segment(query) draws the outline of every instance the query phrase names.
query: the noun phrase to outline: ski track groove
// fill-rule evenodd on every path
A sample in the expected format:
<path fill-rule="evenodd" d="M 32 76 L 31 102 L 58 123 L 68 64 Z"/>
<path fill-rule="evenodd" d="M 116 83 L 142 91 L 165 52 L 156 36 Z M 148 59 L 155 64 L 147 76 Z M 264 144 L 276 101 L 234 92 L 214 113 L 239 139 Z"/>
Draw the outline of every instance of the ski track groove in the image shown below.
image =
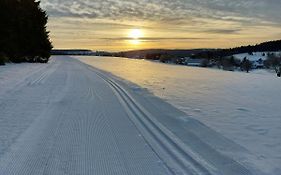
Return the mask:
<path fill-rule="evenodd" d="M 2 91 L 0 94 L 1 96 L 0 100 L 0 105 L 4 102 L 6 101 L 2 100 L 1 101 L 2 97 L 4 99 L 10 95 L 11 94 L 19 92 L 25 86 L 32 84 L 35 80 L 29 80 L 32 79 L 32 76 L 39 74 L 41 75 L 45 73 L 43 72 L 47 72 L 49 71 L 48 68 L 52 66 L 54 65 L 52 64 L 56 64 L 56 66 L 59 66 L 60 63 L 57 63 L 52 60 L 50 60 L 50 62 L 41 66 L 37 69 L 33 71 L 27 73 L 25 78 L 17 80 L 15 84 L 7 91 L 4 90 L 4 94 Z M 50 72 L 49 75 L 50 76 L 53 72 Z M 37 77 L 36 80 L 38 79 Z M 42 72 L 44 73 L 41 73 Z M 41 76 L 40 77 L 41 79 Z"/>
<path fill-rule="evenodd" d="M 118 140 L 118 135 L 117 137 L 114 131 L 113 131 L 111 127 L 109 127 L 112 134 L 110 135 L 114 136 L 113 138 L 118 152 L 123 161 L 122 161 L 125 168 L 126 174 L 132 174 L 134 173 L 129 171 L 130 168 L 128 164 L 129 164 L 128 160 L 126 160 L 126 158 L 121 150 L 118 145 L 122 145 L 122 144 L 119 140 L 121 139 L 119 138 Z M 87 93 L 94 97 L 98 97 L 97 98 L 101 103 L 102 101 L 102 97 L 96 92 L 95 88 L 89 87 L 88 89 L 90 89 L 87 91 L 91 93 Z M 109 123 L 109 125 L 115 125 L 111 121 L 106 115 L 100 114 L 104 116 L 102 117 L 107 119 L 107 123 Z M 90 74 L 85 74 L 86 77 L 87 75 L 88 81 L 92 81 L 90 76 L 88 75 Z M 138 169 L 137 171 L 142 172 L 142 169 Z M 129 153 L 129 154 L 133 155 L 134 154 L 133 152 Z M 106 113 L 106 111 L 103 111 L 103 113 Z M 173 173 L 171 172 L 170 172 L 171 174 Z M 108 110 L 107 112 L 109 112 Z M 159 159 L 160 161 L 160 158 Z"/>
<path fill-rule="evenodd" d="M 47 175 L 51 174 L 60 175 L 92 174 L 121 175 L 137 174 L 142 175 L 146 174 L 157 175 L 169 174 L 186 175 L 225 175 L 210 162 L 206 160 L 184 143 L 171 131 L 161 123 L 147 110 L 124 88 L 109 76 L 94 68 L 68 57 L 59 57 L 52 60 L 50 64 L 30 73 L 15 89 L 21 93 L 10 93 L 4 97 L 11 101 L 5 102 L 0 101 L 0 109 L 12 110 L 13 106 L 9 106 L 10 102 L 16 107 L 22 103 L 28 95 L 21 95 L 22 92 L 37 92 L 31 96 L 30 103 L 34 99 L 41 103 L 36 108 L 47 107 L 43 110 L 33 114 L 29 120 L 27 116 L 28 112 L 21 115 L 27 119 L 25 125 L 16 124 L 22 127 L 21 133 L 15 132 L 12 140 L 4 148 L 2 155 L 0 151 L 0 175 Z M 241 175 L 251 174 L 240 164 L 241 168 L 239 171 Z M 3 120 L 9 122 L 10 114 L 6 113 Z M 28 110 L 28 104 L 23 104 L 20 109 Z M 56 86 L 55 92 L 49 87 Z M 27 124 L 30 120 L 31 124 Z"/>
<path fill-rule="evenodd" d="M 41 174 L 43 175 L 47 175 L 48 174 L 47 171 L 48 165 L 50 162 L 50 161 L 52 154 L 51 155 L 52 151 L 53 150 L 54 150 L 56 143 L 57 142 L 53 142 L 53 144 L 52 145 L 48 151 L 48 153 L 45 166 L 44 167 Z M 60 126 L 64 125 L 63 124 L 63 118 L 61 117 L 58 120 L 59 126 L 55 128 L 54 135 L 54 140 L 57 140 L 58 136 L 58 134 Z M 64 115 L 64 112 L 62 112 L 60 116 L 62 116 Z"/>
<path fill-rule="evenodd" d="M 182 170 L 174 173 L 192 174 L 201 175 L 208 175 L 212 174 L 212 169 L 211 171 L 207 169 L 200 164 L 193 158 L 188 154 L 170 137 L 165 133 L 160 128 L 155 122 L 151 120 L 149 116 L 152 116 L 147 112 L 143 110 L 123 89 L 111 80 L 100 74 L 101 73 L 95 72 L 103 79 L 112 87 L 119 97 L 122 103 L 125 104 L 132 115 L 129 115 L 137 119 L 138 123 L 140 123 L 141 127 L 144 127 L 149 133 L 150 137 L 153 137 L 159 146 L 164 147 L 162 148 L 174 162 L 177 162 L 178 167 Z M 183 155 L 181 154 L 185 155 L 188 160 L 181 160 L 178 156 Z M 154 133 L 155 131 L 161 135 L 157 135 Z M 162 142 L 161 138 L 165 140 L 166 142 Z M 174 167 L 169 167 L 174 171 Z M 149 126 L 147 125 L 151 125 L 151 129 Z M 148 121 L 143 121 L 146 120 Z"/>
<path fill-rule="evenodd" d="M 39 77 L 34 80 L 29 82 L 28 85 L 40 85 L 44 83 L 44 79 L 45 79 L 49 76 L 55 71 L 58 66 L 58 64 L 54 64 L 54 66 L 51 62 L 51 64 L 48 64 L 43 70 L 45 71 L 41 72 L 43 71 L 41 70 L 36 73 L 42 72 L 39 76 Z M 50 67 L 51 67 L 53 66 L 53 67 L 51 70 Z"/>
<path fill-rule="evenodd" d="M 165 153 L 169 155 L 172 162 L 177 162 L 177 165 L 168 165 L 170 169 L 174 170 L 175 173 L 191 174 L 214 175 L 224 174 L 218 170 L 213 166 L 211 162 L 201 159 L 199 155 L 195 153 L 191 150 L 179 140 L 177 138 L 173 133 L 169 132 L 166 128 L 153 118 L 151 114 L 147 111 L 131 97 L 129 93 L 121 87 L 113 80 L 107 76 L 103 75 L 100 71 L 88 66 L 88 68 L 95 72 L 99 76 L 112 87 L 113 90 L 119 98 L 121 102 L 131 115 L 129 115 L 136 124 L 137 128 L 146 128 L 144 129 L 139 129 L 143 131 L 150 132 L 148 137 L 153 137 L 153 140 L 157 142 L 158 147 L 162 147 Z M 244 175 L 249 175 L 252 173 L 250 171 L 237 162 L 233 162 L 227 166 L 240 167 L 239 172 Z M 161 157 L 162 153 L 155 152 Z M 154 141 L 148 141 L 150 144 Z M 180 157 L 185 154 L 184 158 Z M 164 139 L 168 142 L 163 142 Z M 179 168 L 182 171 L 178 171 Z M 156 134 L 158 131 L 159 135 Z M 148 126 L 151 125 L 151 128 Z M 164 138 L 163 140 L 160 138 Z M 152 148 L 154 147 L 152 144 Z M 154 151 L 157 149 L 153 149 Z"/>
<path fill-rule="evenodd" d="M 26 99 L 26 97 L 21 97 L 21 96 L 18 98 L 10 97 L 15 94 L 23 93 L 21 88 L 28 86 L 28 83 L 24 81 L 19 81 L 12 91 L 11 91 L 3 96 L 7 100 L 1 100 L 0 103 L 0 108 L 3 112 L 2 111 L 2 115 L 6 116 L 8 114 L 8 116 L 3 118 L 0 114 L 0 133 L 1 131 L 7 134 L 7 129 L 10 130 L 15 130 L 14 132 L 9 135 L 6 136 L 7 140 L 3 143 L 5 144 L 0 145 L 0 155 L 5 152 L 9 150 L 9 149 L 8 145 L 12 145 L 16 140 L 21 131 L 30 127 L 30 125 L 26 122 L 35 120 L 37 118 L 33 116 L 34 112 L 26 109 L 28 105 L 28 104 L 21 105 L 23 103 L 19 101 Z M 45 102 L 42 101 L 38 103 L 34 101 L 29 104 L 34 106 L 32 107 L 36 110 L 42 106 L 43 105 L 44 106 L 48 104 L 51 99 L 50 95 L 49 97 L 47 97 Z M 41 69 L 30 72 L 27 74 L 27 78 L 24 78 L 24 80 L 28 80 L 33 75 L 38 75 L 39 72 L 46 69 L 46 67 L 41 67 Z M 14 127 L 20 125 L 16 122 L 18 119 L 21 123 L 19 128 L 7 128 L 11 125 Z M 22 110 L 20 114 L 19 114 L 14 110 L 18 108 L 21 108 Z M 6 112 L 11 111 L 13 112 L 9 114 Z M 29 100 L 34 98 L 32 95 Z M 49 63 L 53 65 L 53 62 Z M 44 91 L 43 87 L 41 90 Z M 0 140 L 1 142 L 1 138 L 0 136 Z M 26 117 L 23 116 L 26 115 Z M 61 63 L 56 63 L 59 64 Z M 8 124 L 7 122 L 8 119 Z"/>
<path fill-rule="evenodd" d="M 53 59 L 54 63 L 59 65 L 46 66 L 50 69 L 45 73 L 40 71 L 26 77 L 25 86 L 20 87 L 18 93 L 13 93 L 6 96 L 7 101 L 4 106 L 0 107 L 7 111 L 0 117 L 6 124 L 0 124 L 0 131 L 2 130 L 7 134 L 7 138 L 0 134 L 0 142 L 8 140 L 8 144 L 0 145 L 0 175 L 75 175 L 79 174 L 84 175 L 96 174 L 101 175 L 127 175 L 131 174 L 140 175 L 158 175 L 171 174 L 164 164 L 159 164 L 159 159 L 153 150 L 145 145 L 145 140 L 139 136 L 139 131 L 127 117 L 127 114 L 118 100 L 111 88 L 98 76 L 73 60 L 67 57 Z M 15 108 L 16 112 L 11 113 Z M 18 118 L 22 120 L 18 122 Z"/>

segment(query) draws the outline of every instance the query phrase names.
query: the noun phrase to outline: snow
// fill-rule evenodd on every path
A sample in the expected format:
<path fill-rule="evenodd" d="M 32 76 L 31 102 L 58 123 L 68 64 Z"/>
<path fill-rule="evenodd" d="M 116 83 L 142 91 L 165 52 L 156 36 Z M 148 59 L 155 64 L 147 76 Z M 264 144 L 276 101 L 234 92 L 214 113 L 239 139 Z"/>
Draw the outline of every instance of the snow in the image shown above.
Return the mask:
<path fill-rule="evenodd" d="M 23 64 L 17 65 L 11 64 L 6 67 L 1 68 L 0 75 L 2 82 L 0 101 L 0 174 L 7 175 L 19 174 L 24 175 L 43 175 L 47 174 L 58 175 L 65 174 L 70 175 L 75 174 L 122 175 L 126 174 L 145 175 L 185 174 L 232 175 L 241 174 L 245 175 L 263 173 L 259 169 L 255 168 L 248 158 L 243 155 L 252 156 L 248 151 L 231 141 L 157 97 L 137 86 L 128 84 L 113 76 L 69 57 L 63 56 L 52 58 L 49 64 Z M 232 154 L 223 154 L 217 151 L 223 150 Z"/>
<path fill-rule="evenodd" d="M 110 86 L 92 70 L 79 62 L 66 57 L 56 57 L 48 64 L 10 64 L 0 68 L 1 91 L 0 98 L 0 175 L 13 175 L 17 174 L 26 175 L 60 175 L 65 174 L 69 175 L 80 174 L 86 175 L 97 174 L 101 175 L 148 174 L 154 175 L 171 174 L 171 172 L 148 143 L 142 135 L 137 127 L 129 118 L 126 110 Z"/>
<path fill-rule="evenodd" d="M 123 174 L 199 174 L 222 175 L 252 174 L 257 175 L 280 175 L 280 102 L 280 95 L 279 91 L 281 83 L 272 73 L 260 70 L 251 74 L 169 65 L 141 60 L 134 60 L 118 58 L 84 57 L 77 57 L 80 61 L 64 56 L 52 57 L 50 64 L 10 64 L 0 68 L 0 111 L 0 174 L 10 175 L 15 174 L 31 175 L 52 174 L 57 175 L 68 174 Z"/>
<path fill-rule="evenodd" d="M 281 112 L 280 103 L 281 95 L 280 91 L 281 83 L 281 79 L 274 74 L 265 70 L 259 70 L 249 74 L 241 72 L 228 72 L 219 70 L 172 65 L 164 64 L 142 60 L 135 60 L 123 58 L 101 57 L 76 57 L 81 61 L 90 65 L 118 76 L 120 81 L 126 82 L 132 91 L 148 98 L 145 92 L 146 90 L 165 100 L 185 113 L 185 114 L 178 118 L 185 123 L 191 120 L 190 118 L 198 120 L 230 140 L 239 146 L 221 148 L 216 141 L 208 140 L 208 137 L 204 137 L 208 142 L 209 145 L 216 144 L 211 146 L 224 155 L 231 157 L 245 166 L 260 170 L 265 174 L 276 175 L 281 174 L 280 163 L 281 165 L 281 129 L 280 125 L 281 121 Z M 259 59 L 261 55 L 254 53 L 253 59 Z M 233 150 L 240 146 L 243 151 L 237 152 Z M 243 59 L 245 55 L 241 54 L 238 56 Z M 198 135 L 204 133 L 201 129 Z M 166 122 L 166 126 L 171 125 Z M 214 138 L 210 134 L 209 138 Z M 182 136 L 182 141 L 186 137 Z M 189 126 L 191 129 L 194 125 Z M 162 120 L 160 116 L 158 120 Z"/>
<path fill-rule="evenodd" d="M 281 52 L 253 52 L 253 55 L 248 54 L 250 53 L 245 53 L 233 55 L 236 58 L 242 61 L 245 57 L 251 61 L 258 61 L 259 59 L 266 60 L 268 57 L 268 53 L 272 53 L 276 55 L 281 55 Z"/>

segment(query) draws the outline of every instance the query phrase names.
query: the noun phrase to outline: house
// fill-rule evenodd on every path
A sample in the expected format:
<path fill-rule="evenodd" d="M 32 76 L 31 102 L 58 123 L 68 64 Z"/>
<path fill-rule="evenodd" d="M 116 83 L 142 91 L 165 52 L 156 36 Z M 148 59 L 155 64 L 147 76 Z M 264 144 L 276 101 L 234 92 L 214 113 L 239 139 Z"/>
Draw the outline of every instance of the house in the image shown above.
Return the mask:
<path fill-rule="evenodd" d="M 206 59 L 192 59 L 190 58 L 185 60 L 185 64 L 189 66 L 202 66 L 204 64 L 205 60 Z"/>

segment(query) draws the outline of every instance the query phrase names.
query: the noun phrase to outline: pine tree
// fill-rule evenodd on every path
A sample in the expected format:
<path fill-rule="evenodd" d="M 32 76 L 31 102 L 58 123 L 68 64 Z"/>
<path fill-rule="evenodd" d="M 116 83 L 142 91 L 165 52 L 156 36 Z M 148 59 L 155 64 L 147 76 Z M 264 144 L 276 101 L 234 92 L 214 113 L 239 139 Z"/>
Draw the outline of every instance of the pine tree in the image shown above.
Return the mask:
<path fill-rule="evenodd" d="M 26 61 L 39 62 L 47 62 L 49 57 L 52 46 L 49 38 L 49 34 L 46 28 L 46 25 L 48 21 L 48 17 L 45 11 L 40 8 L 40 1 L 38 2 L 34 0 L 0 0 L 0 20 L 2 24 L 0 27 L 0 52 L 4 54 L 13 62 L 22 62 Z"/>
<path fill-rule="evenodd" d="M 0 53 L 0 66 L 5 65 L 5 59 L 4 54 Z"/>
<path fill-rule="evenodd" d="M 245 57 L 242 62 L 241 65 L 242 70 L 245 70 L 248 74 L 250 70 L 251 70 L 252 66 L 252 64 L 250 60 L 249 60 Z"/>
<path fill-rule="evenodd" d="M 11 10 L 11 9 L 8 8 L 11 7 L 11 2 L 7 0 L 0 0 L 0 52 L 2 56 L 1 57 L 0 59 L 3 61 L 2 55 L 3 56 L 5 52 L 5 54 L 7 54 L 8 48 L 12 41 L 10 40 L 11 34 L 11 30 L 12 20 L 9 20 L 10 17 L 14 15 L 12 14 L 8 15 Z"/>

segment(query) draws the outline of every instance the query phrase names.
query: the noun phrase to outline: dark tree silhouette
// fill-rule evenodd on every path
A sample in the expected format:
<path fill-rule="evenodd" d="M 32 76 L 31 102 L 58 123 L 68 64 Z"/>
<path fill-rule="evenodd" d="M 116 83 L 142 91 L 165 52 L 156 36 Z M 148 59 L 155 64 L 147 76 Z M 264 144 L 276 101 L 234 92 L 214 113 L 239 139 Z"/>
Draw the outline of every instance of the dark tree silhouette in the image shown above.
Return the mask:
<path fill-rule="evenodd" d="M 269 53 L 268 56 L 267 60 L 264 61 L 265 67 L 270 68 L 274 68 L 275 70 L 279 68 L 280 65 L 281 67 L 281 56 L 276 55 L 273 53 Z"/>
<path fill-rule="evenodd" d="M 242 70 L 247 72 L 248 74 L 250 70 L 251 70 L 252 66 L 251 60 L 250 62 L 246 57 L 245 57 L 242 62 L 241 65 Z"/>
<path fill-rule="evenodd" d="M 258 44 L 251 46 L 243 46 L 234 48 L 226 49 L 220 49 L 212 51 L 205 51 L 195 54 L 194 57 L 199 58 L 215 59 L 218 61 L 219 61 L 218 59 L 222 57 L 226 57 L 231 56 L 237 54 L 244 53 L 248 53 L 252 56 L 253 52 L 270 52 L 281 51 L 281 40 L 277 40 L 275 41 L 271 41 Z"/>
<path fill-rule="evenodd" d="M 280 77 L 281 77 L 281 66 L 279 66 L 279 69 L 277 71 L 277 76 Z"/>
<path fill-rule="evenodd" d="M 5 55 L 3 53 L 0 53 L 0 66 L 5 65 L 5 60 L 6 62 Z"/>
<path fill-rule="evenodd" d="M 15 62 L 23 62 L 27 61 L 32 62 L 48 62 L 48 61 L 52 47 L 49 37 L 49 33 L 46 28 L 48 17 L 45 11 L 40 8 L 40 1 L 30 0 L 0 0 L 0 19 L 1 23 L 0 30 L 0 52 L 7 57 L 10 61 Z"/>

